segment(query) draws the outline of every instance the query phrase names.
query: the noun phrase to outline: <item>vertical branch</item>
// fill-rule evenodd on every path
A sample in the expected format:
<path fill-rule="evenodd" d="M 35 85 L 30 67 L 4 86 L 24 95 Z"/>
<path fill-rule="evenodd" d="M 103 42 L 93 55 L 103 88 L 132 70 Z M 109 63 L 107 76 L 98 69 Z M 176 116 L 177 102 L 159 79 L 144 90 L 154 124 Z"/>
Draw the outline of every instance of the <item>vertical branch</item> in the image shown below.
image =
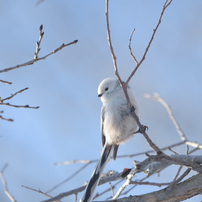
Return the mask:
<path fill-rule="evenodd" d="M 34 60 L 38 58 L 38 54 L 40 50 L 40 46 L 42 38 L 43 38 L 44 32 L 42 32 L 43 28 L 43 27 L 42 23 L 40 27 L 39 28 L 40 37 L 39 35 L 39 41 L 36 42 L 36 51 L 34 55 Z"/>
<path fill-rule="evenodd" d="M 127 85 L 129 81 L 123 84 L 123 83 L 118 72 L 118 70 L 116 60 L 116 56 L 115 56 L 111 40 L 110 30 L 109 25 L 109 14 L 108 9 L 109 5 L 109 0 L 106 0 L 106 13 L 105 11 L 107 26 L 107 31 L 108 41 L 111 52 L 112 58 L 114 65 L 115 70 L 115 74 L 124 92 L 128 105 L 129 109 L 130 109 L 133 116 L 136 121 L 138 126 L 139 126 L 140 130 L 139 130 L 143 135 L 151 148 L 158 154 L 162 153 L 160 149 L 155 145 L 146 133 L 145 131 L 145 127 L 140 123 L 139 118 L 136 114 L 130 101 L 127 90 Z M 141 64 L 139 62 L 137 66 Z M 166 0 L 166 4 L 167 2 L 167 0 Z"/>
<path fill-rule="evenodd" d="M 106 11 L 105 13 L 107 25 L 107 33 L 108 41 L 111 53 L 114 66 L 115 70 L 115 73 L 114 73 L 119 81 L 122 87 L 122 81 L 118 72 L 117 64 L 116 59 L 116 58 L 113 48 L 111 40 L 111 38 L 109 24 L 109 19 L 108 8 L 109 0 L 106 0 Z"/>
<path fill-rule="evenodd" d="M 127 83 L 125 86 L 123 83 L 118 72 L 118 66 L 117 68 L 116 58 L 113 48 L 111 40 L 111 38 L 109 24 L 109 19 L 108 8 L 109 0 L 106 0 L 106 13 L 105 11 L 107 26 L 107 33 L 108 41 L 111 52 L 113 62 L 115 71 L 114 75 L 115 74 L 121 86 L 122 87 L 127 100 L 129 108 L 133 107 L 132 106 L 130 101 L 129 98 L 127 91 Z"/>
<path fill-rule="evenodd" d="M 162 17 L 167 7 L 171 4 L 172 0 L 170 0 L 168 3 L 168 0 L 166 0 L 163 6 L 158 22 L 155 28 L 154 30 L 153 28 L 153 33 L 150 40 L 142 57 L 142 58 L 138 64 L 138 62 L 132 52 L 132 50 L 133 49 L 129 48 L 130 49 L 130 53 L 134 60 L 135 60 L 136 66 L 135 68 L 129 77 L 126 82 L 126 86 L 128 84 L 131 79 L 134 75 L 137 70 L 141 64 L 145 59 L 147 53 L 153 40 L 157 30 L 161 22 Z M 131 34 L 130 40 L 129 41 L 129 45 L 130 45 L 133 34 L 135 30 L 133 30 Z"/>

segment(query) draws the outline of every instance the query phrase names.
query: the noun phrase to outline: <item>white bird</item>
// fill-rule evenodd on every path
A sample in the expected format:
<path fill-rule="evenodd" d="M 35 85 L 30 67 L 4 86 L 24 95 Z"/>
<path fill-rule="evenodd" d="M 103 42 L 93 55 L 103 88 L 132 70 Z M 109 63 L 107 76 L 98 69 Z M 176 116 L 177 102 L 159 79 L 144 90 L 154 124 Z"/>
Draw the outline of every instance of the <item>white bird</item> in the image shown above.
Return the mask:
<path fill-rule="evenodd" d="M 125 95 L 121 86 L 118 80 L 113 78 L 105 78 L 100 84 L 98 88 L 98 97 L 100 97 L 103 104 L 101 112 L 101 129 L 102 143 L 103 149 L 94 171 L 89 181 L 84 194 L 80 202 L 91 202 L 94 193 L 100 178 L 105 167 L 107 163 L 110 158 L 110 155 L 113 149 L 113 159 L 115 160 L 117 155 L 117 151 L 120 144 L 124 142 L 134 135 L 133 134 L 137 133 L 137 124 L 128 107 L 127 101 Z M 135 110 L 136 115 L 138 115 L 138 107 L 131 89 L 127 86 L 127 90 L 130 101 L 133 106 Z"/>

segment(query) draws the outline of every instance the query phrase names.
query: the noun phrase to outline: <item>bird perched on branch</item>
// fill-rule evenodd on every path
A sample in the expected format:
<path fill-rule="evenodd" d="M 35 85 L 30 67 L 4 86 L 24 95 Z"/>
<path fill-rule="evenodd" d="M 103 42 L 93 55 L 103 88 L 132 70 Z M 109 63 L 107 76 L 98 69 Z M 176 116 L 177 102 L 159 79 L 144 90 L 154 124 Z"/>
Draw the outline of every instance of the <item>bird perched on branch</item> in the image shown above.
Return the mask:
<path fill-rule="evenodd" d="M 118 80 L 114 78 L 105 78 L 100 84 L 98 88 L 98 97 L 100 97 L 103 104 L 101 112 L 101 129 L 102 143 L 103 149 L 94 171 L 90 179 L 86 188 L 83 196 L 80 202 L 91 202 L 94 193 L 100 178 L 105 167 L 110 158 L 111 153 L 113 149 L 113 159 L 116 160 L 117 152 L 119 145 L 127 140 L 131 137 L 137 132 L 137 124 L 134 118 L 131 113 L 131 109 L 129 109 L 127 101 L 123 90 Z M 136 115 L 138 115 L 138 107 L 131 89 L 128 86 L 127 89 L 128 95 L 131 103 L 134 108 Z"/>

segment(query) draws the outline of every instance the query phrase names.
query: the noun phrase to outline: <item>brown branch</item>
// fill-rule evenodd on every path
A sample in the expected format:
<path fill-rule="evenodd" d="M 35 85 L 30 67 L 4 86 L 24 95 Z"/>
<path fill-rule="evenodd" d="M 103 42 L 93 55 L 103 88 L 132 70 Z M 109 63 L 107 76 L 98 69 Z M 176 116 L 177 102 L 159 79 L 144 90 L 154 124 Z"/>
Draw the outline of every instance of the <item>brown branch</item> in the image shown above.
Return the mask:
<path fill-rule="evenodd" d="M 27 105 L 15 105 L 8 103 L 0 103 L 0 105 L 13 107 L 16 108 L 25 108 L 36 109 L 40 108 L 38 107 L 40 106 L 34 107 Z"/>
<path fill-rule="evenodd" d="M 24 66 L 31 65 L 36 62 L 42 60 L 46 59 L 47 57 L 53 54 L 54 54 L 65 47 L 76 43 L 78 42 L 78 40 L 74 40 L 74 41 L 67 44 L 64 44 L 64 43 L 59 47 L 54 50 L 50 53 L 40 58 L 37 58 L 29 61 L 22 64 L 11 67 L 4 69 L 0 70 L 0 74 L 1 73 L 13 70 L 14 69 L 16 69 Z"/>
<path fill-rule="evenodd" d="M 115 70 L 115 73 L 114 73 L 119 81 L 122 87 L 122 81 L 118 73 L 117 63 L 116 62 L 116 58 L 113 48 L 111 40 L 111 38 L 109 25 L 109 21 L 108 6 L 109 0 L 106 0 L 106 11 L 105 13 L 107 25 L 107 33 L 108 41 L 111 53 L 114 66 Z"/>
<path fill-rule="evenodd" d="M 155 35 L 158 28 L 161 22 L 162 17 L 167 7 L 171 4 L 172 0 L 170 0 L 168 3 L 168 0 L 166 0 L 163 6 L 158 22 L 154 30 L 153 29 L 153 33 L 150 40 L 142 57 L 142 58 L 138 64 L 138 62 L 135 56 L 133 55 L 132 50 L 133 49 L 129 48 L 130 49 L 130 53 L 134 60 L 135 60 L 136 66 L 135 68 L 129 77 L 126 82 L 126 86 L 128 84 L 131 79 L 132 78 L 139 67 L 145 59 L 147 53 L 150 47 Z M 129 39 L 129 44 L 130 46 L 132 36 L 135 30 L 136 29 L 134 29 L 131 34 L 130 41 Z"/>
<path fill-rule="evenodd" d="M 41 41 L 43 37 L 44 33 L 43 31 L 42 33 L 43 27 L 43 26 L 42 24 L 39 28 L 39 34 L 40 32 L 39 41 L 36 42 L 36 51 L 34 55 L 34 60 L 38 58 L 38 53 L 39 55 Z"/>
<path fill-rule="evenodd" d="M 12 84 L 13 83 L 8 81 L 2 80 L 0 80 L 0 82 L 8 84 Z"/>
<path fill-rule="evenodd" d="M 161 21 L 161 19 L 165 10 L 165 6 L 167 5 L 167 0 L 166 1 L 163 7 L 163 9 L 160 16 L 159 21 L 155 29 L 150 41 L 142 58 L 140 62 L 141 63 L 138 63 L 135 69 L 129 77 L 127 81 L 123 85 L 123 83 L 118 72 L 118 70 L 116 60 L 116 56 L 115 56 L 111 40 L 110 30 L 109 25 L 109 21 L 108 6 L 109 0 L 106 0 L 106 12 L 105 12 L 107 24 L 107 33 L 109 46 L 111 51 L 112 59 L 114 64 L 115 74 L 124 92 L 125 96 L 126 97 L 129 109 L 132 109 L 133 106 L 132 105 L 129 98 L 127 91 L 127 85 L 129 81 L 135 73 L 135 72 L 140 65 L 143 61 L 144 60 L 150 46 L 156 32 Z M 139 118 L 135 113 L 133 110 L 132 114 L 138 125 L 141 132 L 149 145 L 156 153 L 156 154 L 160 154 L 161 152 L 157 145 L 154 144 L 145 131 L 145 130 L 144 126 L 140 123 Z M 129 45 L 131 41 L 132 40 L 130 40 Z M 137 61 L 136 59 L 135 61 Z M 132 36 L 131 37 L 132 39 Z M 131 51 L 132 53 L 132 50 Z"/>
<path fill-rule="evenodd" d="M 5 118 L 1 115 L 0 114 L 0 119 L 5 120 L 11 122 L 15 121 L 12 119 Z M 4 111 L 0 111 L 0 113 L 4 113 Z"/>
<path fill-rule="evenodd" d="M 135 27 L 131 33 L 129 41 L 129 48 L 130 54 L 133 58 L 137 66 L 138 62 L 135 56 L 133 55 L 131 45 L 132 37 L 135 30 Z"/>
<path fill-rule="evenodd" d="M 6 100 L 8 100 L 12 98 L 18 94 L 23 92 L 24 91 L 30 89 L 27 87 L 25 88 L 20 90 L 13 94 L 10 94 L 12 95 L 6 98 L 2 99 L 1 98 L 1 103 L 5 101 Z"/>
<path fill-rule="evenodd" d="M 0 114 L 0 119 L 11 122 L 15 121 L 14 120 L 9 118 L 10 119 L 6 118 L 5 118 L 1 115 Z"/>

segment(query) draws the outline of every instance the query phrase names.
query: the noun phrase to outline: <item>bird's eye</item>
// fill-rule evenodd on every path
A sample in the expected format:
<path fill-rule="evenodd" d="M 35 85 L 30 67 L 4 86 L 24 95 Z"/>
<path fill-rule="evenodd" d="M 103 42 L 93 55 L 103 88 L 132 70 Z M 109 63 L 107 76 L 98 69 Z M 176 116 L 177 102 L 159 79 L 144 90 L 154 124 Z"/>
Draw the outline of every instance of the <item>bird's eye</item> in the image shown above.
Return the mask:
<path fill-rule="evenodd" d="M 108 87 L 106 87 L 105 90 L 106 92 L 108 89 Z"/>

